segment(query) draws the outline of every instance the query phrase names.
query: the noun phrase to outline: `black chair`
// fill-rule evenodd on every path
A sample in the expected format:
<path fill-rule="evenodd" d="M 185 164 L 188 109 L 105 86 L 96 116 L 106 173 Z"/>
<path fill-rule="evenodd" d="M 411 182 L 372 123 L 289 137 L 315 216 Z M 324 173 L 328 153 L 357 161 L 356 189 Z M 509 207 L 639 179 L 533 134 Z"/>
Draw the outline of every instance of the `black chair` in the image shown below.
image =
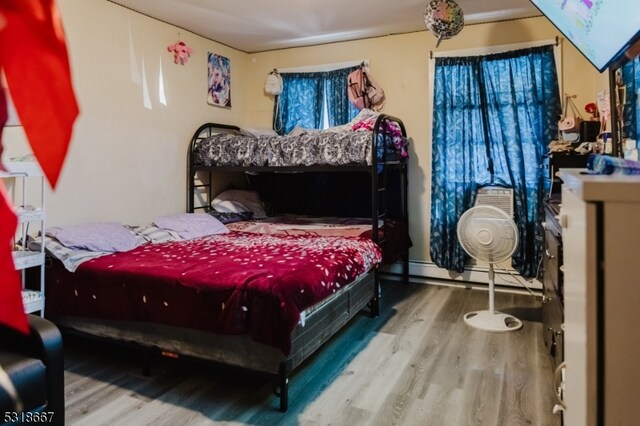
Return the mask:
<path fill-rule="evenodd" d="M 7 392 L 0 387 L 0 424 L 37 424 L 64 425 L 65 408 L 64 403 L 64 367 L 62 337 L 56 326 L 46 319 L 32 315 L 28 315 L 31 333 L 27 336 L 7 327 L 0 326 L 0 364 L 9 376 L 23 404 L 23 410 L 20 414 L 15 411 L 14 403 Z"/>

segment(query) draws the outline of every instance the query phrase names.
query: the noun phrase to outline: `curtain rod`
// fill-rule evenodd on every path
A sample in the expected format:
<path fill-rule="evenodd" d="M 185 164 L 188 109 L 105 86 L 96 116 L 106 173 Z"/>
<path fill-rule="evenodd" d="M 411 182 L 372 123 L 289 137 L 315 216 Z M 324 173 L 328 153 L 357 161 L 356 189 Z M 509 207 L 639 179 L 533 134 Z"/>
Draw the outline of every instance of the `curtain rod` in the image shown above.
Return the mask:
<path fill-rule="evenodd" d="M 338 69 L 361 65 L 369 66 L 369 59 L 364 59 L 364 60 L 335 63 L 306 66 L 285 68 L 278 68 L 279 73 L 307 72 L 315 72 L 332 71 Z"/>
<path fill-rule="evenodd" d="M 536 47 L 550 45 L 559 46 L 560 42 L 560 37 L 556 35 L 555 39 L 549 40 L 536 41 L 492 46 L 488 46 L 482 47 L 488 50 L 485 54 L 501 53 L 505 51 Z M 473 48 L 471 49 L 464 49 L 439 52 L 430 51 L 430 59 L 434 59 L 435 57 L 475 56 L 479 55 L 478 50 L 483 48 Z M 464 52 L 468 52 L 470 51 L 475 51 L 475 54 L 466 55 Z"/>

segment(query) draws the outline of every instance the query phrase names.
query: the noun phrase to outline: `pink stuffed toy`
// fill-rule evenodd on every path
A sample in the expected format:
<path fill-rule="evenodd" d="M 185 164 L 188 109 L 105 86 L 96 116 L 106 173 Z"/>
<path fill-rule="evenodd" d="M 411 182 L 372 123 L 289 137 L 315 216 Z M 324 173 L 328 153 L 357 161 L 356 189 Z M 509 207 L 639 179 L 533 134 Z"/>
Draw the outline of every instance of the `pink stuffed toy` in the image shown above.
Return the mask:
<path fill-rule="evenodd" d="M 193 50 L 193 49 L 189 47 L 182 41 L 179 41 L 174 44 L 167 47 L 168 51 L 174 53 L 174 63 L 183 65 L 187 63 Z"/>

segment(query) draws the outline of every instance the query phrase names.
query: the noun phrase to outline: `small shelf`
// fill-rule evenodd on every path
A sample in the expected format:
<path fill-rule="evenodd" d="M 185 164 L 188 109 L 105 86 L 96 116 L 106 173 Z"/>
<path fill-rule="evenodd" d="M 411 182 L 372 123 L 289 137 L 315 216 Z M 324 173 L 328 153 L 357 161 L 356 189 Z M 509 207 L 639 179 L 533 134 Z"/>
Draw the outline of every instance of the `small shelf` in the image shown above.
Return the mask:
<path fill-rule="evenodd" d="M 26 290 L 22 290 L 22 297 L 25 313 L 32 313 L 38 311 L 42 311 L 44 308 L 44 296 L 41 291 Z"/>
<path fill-rule="evenodd" d="M 6 178 L 7 177 L 18 177 L 22 176 L 27 177 L 34 176 L 39 177 L 44 175 L 38 163 L 34 161 L 7 161 L 5 165 L 7 172 L 0 171 L 0 177 Z"/>
<path fill-rule="evenodd" d="M 32 156 L 26 156 L 19 159 L 5 162 L 6 172 L 0 172 L 0 179 L 9 179 L 8 188 L 17 217 L 19 225 L 14 237 L 14 250 L 12 254 L 15 269 L 20 272 L 22 287 L 22 295 L 25 312 L 30 313 L 38 312 L 44 317 L 45 303 L 44 291 L 45 259 L 44 246 L 36 251 L 29 250 L 25 243 L 29 240 L 30 236 L 38 233 L 44 233 L 46 216 L 45 209 L 45 183 L 42 170 L 37 162 L 32 160 Z M 39 278 L 34 274 L 26 274 L 28 268 L 39 268 Z M 27 276 L 30 281 L 27 285 Z"/>
<path fill-rule="evenodd" d="M 13 258 L 16 270 L 23 270 L 27 268 L 43 265 L 45 257 L 42 252 L 22 251 L 13 251 Z"/>
<path fill-rule="evenodd" d="M 37 208 L 34 210 L 21 210 L 18 208 L 16 213 L 18 218 L 19 223 L 23 223 L 35 221 L 39 221 L 44 220 L 45 216 L 45 212 L 43 209 Z"/>

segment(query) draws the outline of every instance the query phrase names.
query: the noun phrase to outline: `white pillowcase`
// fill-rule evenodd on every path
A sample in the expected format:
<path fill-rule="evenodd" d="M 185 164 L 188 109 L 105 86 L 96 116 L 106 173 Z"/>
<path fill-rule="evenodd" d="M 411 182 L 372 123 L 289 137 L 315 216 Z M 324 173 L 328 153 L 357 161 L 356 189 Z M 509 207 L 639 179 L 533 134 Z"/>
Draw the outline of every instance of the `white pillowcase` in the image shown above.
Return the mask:
<path fill-rule="evenodd" d="M 100 222 L 98 223 L 90 223 L 60 227 L 53 227 L 46 230 L 45 234 L 56 239 L 64 246 L 71 249 L 76 249 L 87 250 L 95 252 L 120 252 L 132 250 L 144 242 L 144 239 L 136 236 L 123 225 L 116 222 Z"/>
<path fill-rule="evenodd" d="M 157 227 L 176 232 L 181 238 L 188 239 L 192 239 L 212 235 L 228 233 L 229 229 L 217 219 L 205 213 L 183 213 L 174 215 L 166 216 L 155 219 L 153 222 Z"/>
<path fill-rule="evenodd" d="M 260 199 L 257 191 L 245 190 L 228 190 L 223 192 L 213 199 L 211 206 L 214 209 L 219 212 L 228 213 L 253 212 L 253 217 L 257 219 L 266 218 L 266 213 L 264 207 Z"/>

